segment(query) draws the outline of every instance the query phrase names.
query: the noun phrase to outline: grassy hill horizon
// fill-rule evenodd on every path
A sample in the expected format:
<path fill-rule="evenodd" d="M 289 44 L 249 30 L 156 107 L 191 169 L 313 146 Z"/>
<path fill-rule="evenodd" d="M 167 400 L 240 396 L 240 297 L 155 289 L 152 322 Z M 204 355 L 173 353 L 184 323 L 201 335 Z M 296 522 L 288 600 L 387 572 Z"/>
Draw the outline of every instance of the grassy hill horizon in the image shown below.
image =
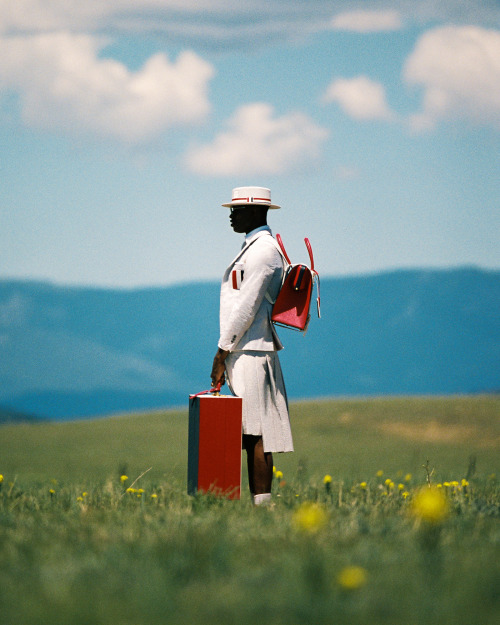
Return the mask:
<path fill-rule="evenodd" d="M 274 456 L 273 504 L 270 509 L 253 506 L 246 487 L 244 471 L 241 502 L 207 496 L 186 494 L 188 409 L 113 416 L 95 420 L 0 426 L 0 625 L 153 625 L 199 623 L 206 625 L 253 625 L 264 616 L 271 625 L 367 625 L 496 625 L 498 617 L 500 491 L 498 485 L 500 453 L 499 395 L 441 397 L 404 397 L 292 402 L 291 415 L 296 453 Z M 426 486 L 429 473 L 433 488 Z"/>
<path fill-rule="evenodd" d="M 500 471 L 499 451 L 500 447 L 500 396 L 495 395 L 443 397 L 387 397 L 291 402 L 290 409 L 295 448 L 293 454 L 274 454 L 274 462 L 286 475 L 307 474 L 319 478 L 328 473 L 342 479 L 362 480 L 380 470 L 394 474 L 399 471 L 423 475 L 422 465 L 429 459 L 440 479 L 451 479 L 451 473 L 465 475 L 471 457 L 477 457 L 477 470 L 491 473 Z M 106 479 L 124 471 L 136 477 L 152 466 L 148 479 L 167 479 L 183 485 L 186 478 L 187 465 L 188 407 L 184 409 L 115 415 L 92 420 L 64 422 L 5 424 L 0 426 L 0 473 L 8 480 L 47 482 L 51 480 L 87 483 Z"/>

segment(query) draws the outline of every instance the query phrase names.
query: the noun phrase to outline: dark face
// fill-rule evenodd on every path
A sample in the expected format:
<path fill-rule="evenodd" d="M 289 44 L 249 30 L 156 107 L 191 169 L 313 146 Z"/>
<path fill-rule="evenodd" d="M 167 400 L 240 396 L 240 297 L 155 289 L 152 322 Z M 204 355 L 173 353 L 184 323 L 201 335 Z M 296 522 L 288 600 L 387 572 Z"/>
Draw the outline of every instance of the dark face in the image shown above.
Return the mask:
<path fill-rule="evenodd" d="M 231 226 L 236 233 L 247 233 L 254 229 L 253 224 L 255 220 L 253 206 L 246 205 L 241 207 L 237 206 L 231 208 L 229 217 Z"/>
<path fill-rule="evenodd" d="M 230 209 L 230 215 L 229 217 L 231 226 L 236 233 L 248 233 L 266 223 L 266 219 L 267 209 L 263 209 L 262 207 L 253 205 L 245 205 L 241 206 L 235 206 Z"/>

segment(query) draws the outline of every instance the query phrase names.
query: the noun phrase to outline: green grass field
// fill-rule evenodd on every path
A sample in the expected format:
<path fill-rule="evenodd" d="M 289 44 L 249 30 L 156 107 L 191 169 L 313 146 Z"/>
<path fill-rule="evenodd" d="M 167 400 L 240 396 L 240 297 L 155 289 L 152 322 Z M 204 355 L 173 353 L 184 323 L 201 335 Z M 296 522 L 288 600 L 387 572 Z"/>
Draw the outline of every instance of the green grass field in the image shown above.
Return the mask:
<path fill-rule="evenodd" d="M 227 501 L 208 496 L 189 497 L 186 493 L 187 453 L 187 410 L 112 417 L 93 421 L 0 426 L 0 559 L 0 625 L 142 625 L 196 623 L 225 625 L 234 623 L 388 625 L 394 624 L 487 625 L 499 622 L 500 498 L 497 480 L 500 458 L 500 400 L 499 396 L 344 400 L 296 403 L 290 406 L 296 453 L 275 456 L 276 473 L 273 509 L 254 509 L 244 486 L 241 501 Z M 422 486 L 436 499 L 422 502 L 419 493 Z M 425 465 L 428 460 L 433 489 L 427 489 Z M 126 492 L 139 475 L 149 471 Z"/>

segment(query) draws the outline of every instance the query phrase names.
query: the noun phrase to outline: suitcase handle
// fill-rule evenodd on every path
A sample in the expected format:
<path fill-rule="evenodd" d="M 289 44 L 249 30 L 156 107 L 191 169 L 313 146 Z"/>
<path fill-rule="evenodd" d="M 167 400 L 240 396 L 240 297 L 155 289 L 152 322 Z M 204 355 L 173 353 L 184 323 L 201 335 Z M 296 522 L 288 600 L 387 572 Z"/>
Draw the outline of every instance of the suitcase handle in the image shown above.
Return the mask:
<path fill-rule="evenodd" d="M 220 395 L 221 383 L 219 382 L 216 386 L 208 390 L 206 390 L 202 391 L 190 396 L 191 397 L 198 397 L 198 396 L 211 393 L 215 395 Z"/>

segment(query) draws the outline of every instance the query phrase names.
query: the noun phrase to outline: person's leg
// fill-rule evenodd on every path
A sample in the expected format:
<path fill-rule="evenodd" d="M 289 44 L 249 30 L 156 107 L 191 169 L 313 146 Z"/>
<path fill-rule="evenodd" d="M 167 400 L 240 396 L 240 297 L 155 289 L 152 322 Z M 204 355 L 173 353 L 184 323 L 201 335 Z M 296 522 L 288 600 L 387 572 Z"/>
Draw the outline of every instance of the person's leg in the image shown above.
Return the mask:
<path fill-rule="evenodd" d="M 249 485 L 250 491 L 252 495 L 258 495 L 266 493 L 271 493 L 273 473 L 273 461 L 272 452 L 264 453 L 263 441 L 261 436 L 243 435 L 243 445 L 247 454 L 247 462 Z"/>
<path fill-rule="evenodd" d="M 254 459 L 254 450 L 255 444 L 257 437 L 243 434 L 243 447 L 246 451 L 247 463 L 248 483 L 250 492 L 253 497 L 255 493 L 254 486 L 254 481 L 253 477 L 254 473 L 253 469 Z"/>
<path fill-rule="evenodd" d="M 264 493 L 271 493 L 273 473 L 273 461 L 272 452 L 264 453 L 262 437 L 259 437 L 254 449 L 254 491 L 256 495 Z"/>

